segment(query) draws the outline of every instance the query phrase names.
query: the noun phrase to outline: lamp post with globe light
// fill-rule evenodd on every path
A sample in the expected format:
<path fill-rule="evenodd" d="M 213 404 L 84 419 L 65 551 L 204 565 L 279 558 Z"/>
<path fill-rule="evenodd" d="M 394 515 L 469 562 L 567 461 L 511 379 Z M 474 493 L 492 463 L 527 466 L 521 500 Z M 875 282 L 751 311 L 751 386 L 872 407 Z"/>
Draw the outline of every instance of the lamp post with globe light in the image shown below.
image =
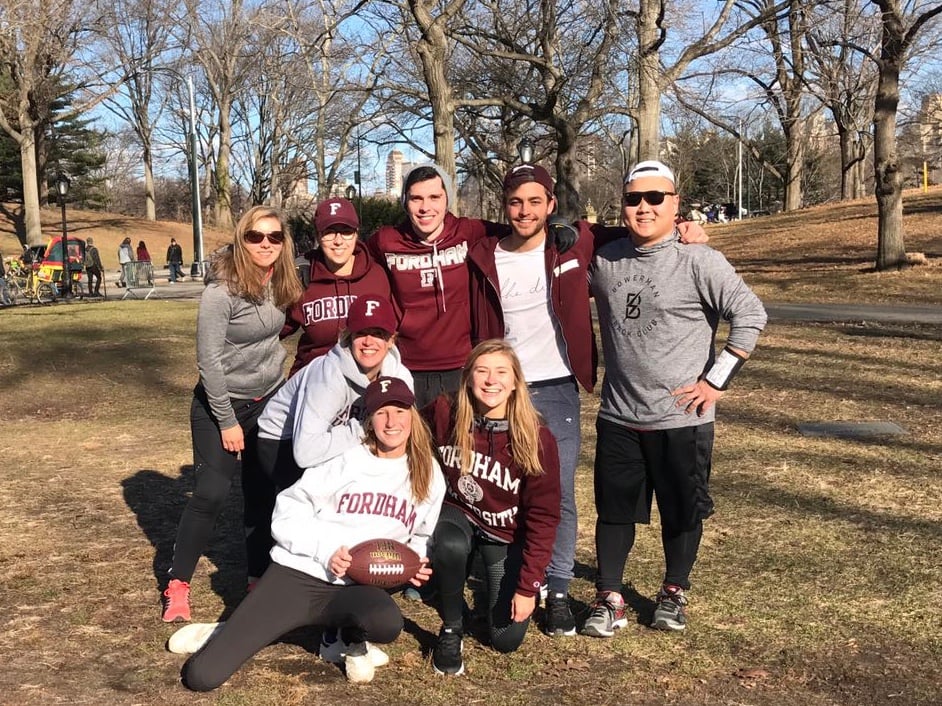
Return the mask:
<path fill-rule="evenodd" d="M 56 183 L 56 189 L 61 210 L 62 232 L 61 247 L 62 245 L 62 273 L 60 281 L 62 286 L 62 296 L 67 299 L 71 297 L 72 293 L 72 280 L 68 250 L 68 237 L 65 199 L 68 194 L 71 183 L 70 179 L 65 173 L 60 171 L 57 176 Z"/>

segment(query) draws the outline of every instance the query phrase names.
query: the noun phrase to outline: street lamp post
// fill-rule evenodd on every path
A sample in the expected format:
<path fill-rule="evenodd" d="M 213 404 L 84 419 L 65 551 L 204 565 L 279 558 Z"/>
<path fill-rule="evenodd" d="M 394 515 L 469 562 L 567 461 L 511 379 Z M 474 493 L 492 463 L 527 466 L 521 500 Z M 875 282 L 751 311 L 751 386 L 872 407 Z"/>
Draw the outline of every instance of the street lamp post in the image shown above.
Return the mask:
<path fill-rule="evenodd" d="M 197 153 L 197 140 L 194 87 L 192 76 L 184 76 L 174 69 L 162 66 L 160 67 L 151 67 L 150 71 L 167 73 L 186 85 L 188 93 L 188 108 L 189 112 L 188 121 L 187 144 L 188 169 L 190 184 L 193 239 L 194 268 L 198 274 L 203 275 L 203 235 Z M 191 270 L 191 276 L 195 273 Z"/>
<path fill-rule="evenodd" d="M 61 241 L 62 251 L 62 275 L 61 279 L 62 289 L 62 296 L 67 299 L 71 297 L 72 293 L 71 286 L 72 282 L 68 251 L 68 238 L 65 199 L 68 193 L 71 181 L 65 173 L 59 171 L 56 181 L 56 188 L 61 209 L 62 231 L 62 237 Z"/>
<path fill-rule="evenodd" d="M 531 139 L 525 136 L 520 141 L 517 146 L 519 158 L 523 164 L 528 164 L 532 163 L 534 149 L 534 145 Z"/>

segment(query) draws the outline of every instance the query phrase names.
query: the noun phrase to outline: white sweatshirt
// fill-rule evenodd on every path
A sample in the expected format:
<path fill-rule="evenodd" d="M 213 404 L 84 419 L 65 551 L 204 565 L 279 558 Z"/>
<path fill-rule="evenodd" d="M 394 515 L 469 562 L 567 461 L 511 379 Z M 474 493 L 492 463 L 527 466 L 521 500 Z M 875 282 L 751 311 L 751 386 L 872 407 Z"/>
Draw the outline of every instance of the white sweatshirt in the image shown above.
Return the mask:
<path fill-rule="evenodd" d="M 260 437 L 270 439 L 293 439 L 293 448 L 296 465 L 301 468 L 310 468 L 327 460 L 360 443 L 363 435 L 362 422 L 366 415 L 362 398 L 369 381 L 357 364 L 349 347 L 338 343 L 325 355 L 314 360 L 288 380 L 268 402 L 258 421 Z M 394 346 L 387 354 L 383 362 L 380 375 L 400 378 L 413 390 L 413 376 L 402 363 L 398 350 Z"/>
<path fill-rule="evenodd" d="M 421 557 L 427 557 L 427 542 L 436 525 L 445 491 L 445 480 L 437 461 L 433 465 L 433 478 L 428 498 L 423 503 L 416 503 L 412 496 L 406 455 L 393 459 L 377 458 L 362 443 L 323 464 L 307 470 L 299 481 L 278 495 L 271 525 L 275 545 L 271 552 L 273 561 L 331 583 L 346 585 L 352 583 L 349 579 L 335 577 L 326 565 L 340 546 L 352 547 L 365 540 L 379 538 L 393 539 L 407 544 Z"/>

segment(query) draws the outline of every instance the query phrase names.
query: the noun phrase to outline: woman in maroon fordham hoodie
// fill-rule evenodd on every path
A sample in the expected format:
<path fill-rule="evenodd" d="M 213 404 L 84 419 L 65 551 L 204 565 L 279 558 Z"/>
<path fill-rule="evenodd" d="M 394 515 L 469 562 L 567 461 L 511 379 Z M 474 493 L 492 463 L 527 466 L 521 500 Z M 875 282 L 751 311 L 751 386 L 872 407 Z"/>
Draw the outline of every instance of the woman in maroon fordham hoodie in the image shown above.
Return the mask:
<path fill-rule="evenodd" d="M 319 247 L 311 253 L 310 280 L 300 300 L 288 310 L 281 337 L 286 338 L 302 327 L 295 358 L 290 372 L 292 376 L 312 360 L 325 354 L 337 343 L 340 332 L 344 329 L 350 304 L 359 296 L 374 295 L 386 300 L 390 299 L 390 287 L 387 272 L 369 256 L 364 245 L 358 241 L 359 219 L 354 205 L 345 198 L 332 198 L 319 203 L 314 219 Z"/>
<path fill-rule="evenodd" d="M 502 340 L 485 340 L 473 349 L 461 373 L 460 387 L 454 397 L 441 396 L 426 409 L 442 459 L 448 487 L 445 500 L 432 540 L 431 559 L 438 582 L 439 604 L 443 625 L 432 657 L 436 674 L 462 675 L 463 593 L 471 552 L 479 552 L 486 569 L 489 632 L 491 645 L 500 652 L 514 652 L 523 641 L 552 550 L 560 513 L 559 462 L 556 441 L 533 407 L 519 362 L 511 346 Z"/>

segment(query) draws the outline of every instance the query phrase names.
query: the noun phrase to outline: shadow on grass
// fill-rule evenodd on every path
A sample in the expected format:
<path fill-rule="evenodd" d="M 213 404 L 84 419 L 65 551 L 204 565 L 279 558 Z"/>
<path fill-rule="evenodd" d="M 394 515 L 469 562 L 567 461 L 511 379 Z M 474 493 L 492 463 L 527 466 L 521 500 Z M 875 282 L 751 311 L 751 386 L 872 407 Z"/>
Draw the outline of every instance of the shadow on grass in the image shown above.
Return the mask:
<path fill-rule="evenodd" d="M 172 559 L 177 526 L 187 501 L 193 490 L 193 466 L 182 466 L 178 478 L 171 478 L 155 470 L 140 470 L 122 481 L 123 493 L 126 504 L 136 515 L 138 525 L 154 549 L 152 568 L 157 591 L 163 588 Z M 242 522 L 242 494 L 238 483 L 233 483 L 229 496 L 217 521 L 214 534 L 202 555 L 216 566 L 217 570 L 210 576 L 211 589 L 221 597 L 225 605 L 224 612 L 215 620 L 225 620 L 244 597 L 246 581 L 244 544 L 240 541 L 244 533 Z"/>

